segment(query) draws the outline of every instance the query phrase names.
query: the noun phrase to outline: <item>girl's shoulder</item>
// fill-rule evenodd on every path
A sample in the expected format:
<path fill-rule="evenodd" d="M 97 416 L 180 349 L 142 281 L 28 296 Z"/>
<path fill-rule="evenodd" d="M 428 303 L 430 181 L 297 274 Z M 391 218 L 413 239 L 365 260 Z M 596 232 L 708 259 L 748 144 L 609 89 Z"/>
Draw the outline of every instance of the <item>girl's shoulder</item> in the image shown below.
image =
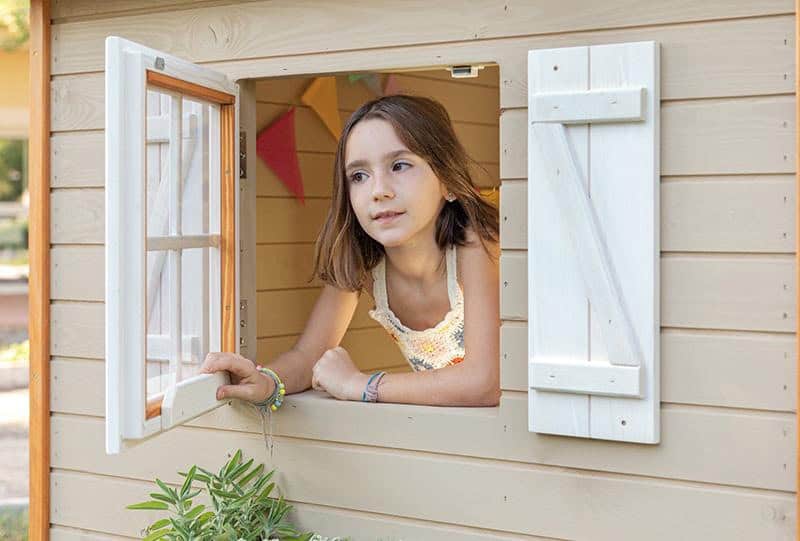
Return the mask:
<path fill-rule="evenodd" d="M 457 260 L 460 268 L 464 268 L 462 264 L 468 265 L 481 262 L 485 264 L 487 260 L 499 263 L 500 250 L 499 246 L 499 242 L 490 240 L 481 239 L 479 235 L 475 232 L 472 226 L 465 227 L 465 244 L 457 248 Z"/>

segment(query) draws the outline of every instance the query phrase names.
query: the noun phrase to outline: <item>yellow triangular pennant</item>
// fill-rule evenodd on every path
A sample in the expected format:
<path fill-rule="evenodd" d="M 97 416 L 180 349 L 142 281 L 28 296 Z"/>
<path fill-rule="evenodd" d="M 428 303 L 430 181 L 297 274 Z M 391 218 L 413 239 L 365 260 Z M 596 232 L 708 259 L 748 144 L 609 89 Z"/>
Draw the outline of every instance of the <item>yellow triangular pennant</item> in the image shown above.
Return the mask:
<path fill-rule="evenodd" d="M 335 76 L 318 77 L 311 83 L 301 98 L 302 103 L 310 107 L 314 110 L 337 141 L 341 133 L 342 128 L 341 121 L 338 110 L 338 99 Z"/>

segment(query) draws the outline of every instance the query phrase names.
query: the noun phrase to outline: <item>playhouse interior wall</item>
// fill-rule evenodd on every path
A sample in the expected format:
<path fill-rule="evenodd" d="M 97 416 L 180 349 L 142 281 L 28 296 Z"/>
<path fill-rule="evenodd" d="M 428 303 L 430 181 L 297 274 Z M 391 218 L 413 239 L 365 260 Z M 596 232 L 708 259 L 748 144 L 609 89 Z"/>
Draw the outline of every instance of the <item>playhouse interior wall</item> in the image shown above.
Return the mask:
<path fill-rule="evenodd" d="M 124 505 L 145 499 L 155 477 L 174 484 L 191 463 L 216 469 L 236 448 L 278 470 L 276 480 L 295 509 L 291 517 L 303 527 L 354 539 L 523 540 L 792 539 L 796 528 L 795 179 L 795 4 L 787 0 L 728 0 L 688 4 L 684 2 L 475 2 L 442 1 L 432 4 L 355 2 L 282 4 L 271 1 L 227 2 L 59 0 L 53 3 L 51 109 L 51 539 L 135 538 L 159 513 L 126 511 Z M 266 451 L 259 418 L 241 404 L 232 403 L 116 457 L 104 453 L 104 306 L 103 39 L 119 35 L 225 72 L 259 98 L 247 140 L 295 100 L 308 80 L 272 78 L 482 62 L 498 64 L 499 146 L 473 146 L 481 161 L 496 163 L 501 193 L 501 402 L 498 408 L 442 408 L 336 401 L 310 392 L 291 396 L 274 419 L 273 453 Z M 661 444 L 643 445 L 533 434 L 527 430 L 527 54 L 530 49 L 651 40 L 661 43 Z M 259 360 L 291 345 L 313 301 L 318 285 L 303 284 L 313 240 L 327 205 L 332 138 L 308 111 L 298 107 L 301 160 L 309 198 L 300 206 L 261 165 L 257 165 L 257 264 L 241 272 L 256 271 Z M 363 305 L 346 340 L 362 360 L 387 343 L 364 316 Z M 342 117 L 359 105 L 361 87 L 339 84 Z M 497 100 L 465 100 L 468 84 L 446 98 L 465 98 L 460 110 L 471 114 L 473 103 L 496 107 Z M 457 85 L 450 81 L 405 74 L 427 85 Z M 400 367 L 400 357 L 379 356 L 388 368 Z"/>
<path fill-rule="evenodd" d="M 292 346 L 303 328 L 321 288 L 320 280 L 308 281 L 312 273 L 314 242 L 330 208 L 334 159 L 337 141 L 313 110 L 302 103 L 300 98 L 314 77 L 263 78 L 255 83 L 257 134 L 291 107 L 295 107 L 295 130 L 299 163 L 304 185 L 305 203 L 296 199 L 261 158 L 254 157 L 256 170 L 256 251 L 255 264 L 256 318 L 258 346 L 256 358 L 262 363 L 268 362 Z M 474 78 L 453 78 L 446 69 L 409 71 L 394 74 L 399 91 L 431 97 L 441 102 L 448 110 L 456 132 L 469 154 L 478 164 L 473 170 L 476 182 L 482 189 L 499 188 L 499 79 L 497 66 L 487 66 Z M 410 367 L 390 337 L 366 312 L 375 306 L 371 294 L 361 296 L 356 312 L 342 343 L 362 370 L 410 371 Z M 342 125 L 359 106 L 375 97 L 375 93 L 362 81 L 349 83 L 347 75 L 338 75 L 336 82 Z M 381 73 L 376 76 L 382 89 L 390 74 Z"/>

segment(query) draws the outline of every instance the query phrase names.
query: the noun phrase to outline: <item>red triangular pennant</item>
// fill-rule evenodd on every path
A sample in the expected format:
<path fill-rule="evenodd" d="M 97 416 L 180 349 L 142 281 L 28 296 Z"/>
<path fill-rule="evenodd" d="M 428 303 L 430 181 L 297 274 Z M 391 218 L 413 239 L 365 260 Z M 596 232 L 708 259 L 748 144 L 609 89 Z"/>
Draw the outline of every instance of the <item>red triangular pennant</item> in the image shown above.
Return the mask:
<path fill-rule="evenodd" d="M 257 137 L 256 147 L 257 153 L 262 159 L 274 172 L 290 191 L 304 204 L 304 189 L 297 156 L 296 147 L 294 121 L 294 114 L 295 108 L 291 107 L 288 111 L 260 132 Z"/>

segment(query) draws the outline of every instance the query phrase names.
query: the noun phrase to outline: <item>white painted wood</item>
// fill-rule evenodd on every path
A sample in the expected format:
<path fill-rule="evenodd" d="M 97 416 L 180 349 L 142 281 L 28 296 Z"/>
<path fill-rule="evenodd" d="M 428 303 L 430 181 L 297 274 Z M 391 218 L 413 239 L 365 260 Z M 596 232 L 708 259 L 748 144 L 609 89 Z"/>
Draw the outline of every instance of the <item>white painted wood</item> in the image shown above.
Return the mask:
<path fill-rule="evenodd" d="M 580 271 L 575 260 L 563 250 L 570 242 L 565 229 L 554 226 L 560 222 L 558 207 L 549 190 L 539 190 L 548 203 L 541 199 L 534 212 L 533 198 L 540 196 L 529 179 L 528 222 L 530 259 L 549 264 L 554 271 L 537 274 L 530 265 L 527 272 L 527 292 L 529 329 L 528 342 L 529 360 L 540 354 L 549 360 L 566 359 L 589 360 L 589 338 L 585 330 L 588 320 L 588 306 L 583 290 L 572 285 L 581 283 Z M 529 53 L 529 96 L 542 92 L 582 91 L 588 87 L 588 48 L 576 48 L 561 51 L 545 50 L 536 55 Z M 529 419 L 529 428 L 544 432 L 589 437 L 589 396 L 531 391 Z M 580 168 L 586 170 L 589 158 L 587 146 L 588 128 L 583 125 L 566 127 Z M 533 157 L 534 142 L 528 137 L 530 171 L 527 178 L 538 178 L 547 164 Z M 558 71 L 552 68 L 558 63 Z"/>
<path fill-rule="evenodd" d="M 147 249 L 151 251 L 158 250 L 181 250 L 197 248 L 215 247 L 219 247 L 220 235 L 177 235 L 173 236 L 147 237 Z"/>
<path fill-rule="evenodd" d="M 611 364 L 637 366 L 642 364 L 642 351 L 628 311 L 632 300 L 625 297 L 626 290 L 622 288 L 607 243 L 607 239 L 588 192 L 588 180 L 580 174 L 579 165 L 572 155 L 564 126 L 560 124 L 549 124 L 534 122 L 531 134 L 534 149 L 538 150 L 538 164 L 532 182 L 536 199 L 531 206 L 534 213 L 539 212 L 542 205 L 554 203 L 560 222 L 559 227 L 564 229 L 568 242 L 560 248 L 570 251 L 569 256 L 576 259 L 581 281 L 577 284 L 571 282 L 570 287 L 583 286 L 583 296 L 589 299 L 598 316 L 608 352 L 608 360 Z M 534 258 L 534 273 L 545 272 L 559 274 L 559 268 L 542 262 L 543 270 L 536 269 L 540 258 Z M 618 208 L 630 203 L 625 200 L 625 191 L 615 192 Z M 543 190 L 549 191 L 550 196 L 546 204 L 540 197 Z M 534 242 L 548 231 L 534 231 Z M 546 362 L 546 354 L 535 352 L 537 358 Z M 636 262 L 623 259 L 620 266 Z M 542 317 L 547 317 L 547 312 L 540 312 Z M 617 168 L 624 165 L 617 162 Z M 633 169 L 642 172 L 632 164 Z"/>
<path fill-rule="evenodd" d="M 223 75 L 114 36 L 106 39 L 106 211 L 106 291 L 107 431 L 106 452 L 115 454 L 141 440 L 207 410 L 211 399 L 216 403 L 215 394 L 209 391 L 209 378 L 201 378 L 177 391 L 175 384 L 182 379 L 183 341 L 181 249 L 169 249 L 170 335 L 172 342 L 170 380 L 172 384 L 166 394 L 168 416 L 165 424 L 160 417 L 144 420 L 144 399 L 147 392 L 144 364 L 146 358 L 145 333 L 147 287 L 146 272 L 146 176 L 145 166 L 146 126 L 146 69 L 160 69 L 167 75 L 238 96 L 238 88 Z M 184 173 L 183 160 L 183 97 L 171 93 L 169 131 L 169 174 L 166 182 L 162 180 L 159 184 L 169 196 L 168 235 L 172 240 L 182 237 L 182 213 Z M 217 187 L 217 202 L 208 205 L 216 214 L 217 227 L 207 237 L 219 236 L 219 192 Z M 215 141 L 210 141 L 210 155 L 219 154 L 219 122 Z M 219 181 L 219 156 L 215 160 L 208 158 L 210 165 L 218 165 L 210 175 Z M 219 303 L 219 273 L 216 282 L 210 285 Z M 163 123 L 156 119 L 152 135 L 157 138 L 163 135 L 156 132 Z M 155 261 L 150 266 L 154 284 L 159 265 Z M 208 336 L 209 345 L 219 346 L 219 337 Z M 157 238 L 163 233 L 156 231 L 155 245 L 166 241 Z M 219 318 L 221 313 L 210 308 L 208 312 Z M 219 249 L 212 248 L 215 258 L 219 259 Z M 196 124 L 189 120 L 188 128 L 197 128 Z M 211 324 L 219 332 L 221 322 Z M 155 195 L 156 212 L 161 208 Z M 190 238 L 188 244 L 199 240 Z"/>
<path fill-rule="evenodd" d="M 658 443 L 658 296 L 658 190 L 659 178 L 658 155 L 658 46 L 653 42 L 530 51 L 529 56 L 529 209 L 529 341 L 530 410 L 531 431 L 646 443 Z M 582 132 L 574 132 L 578 126 L 542 122 L 542 108 L 553 102 L 536 103 L 537 95 L 567 94 L 586 89 L 626 89 L 645 100 L 637 110 L 641 114 L 606 115 L 637 120 L 632 122 L 594 124 Z M 568 113 L 558 118 L 571 122 L 593 116 L 576 110 L 592 108 L 564 99 Z M 640 373 L 603 378 L 595 376 L 618 365 L 641 367 Z M 553 364 L 587 365 L 585 373 L 566 368 L 559 375 Z M 557 394 L 551 392 L 555 379 L 562 379 L 566 386 Z M 582 404 L 568 390 L 592 394 Z M 575 351 L 576 342 L 586 344 L 583 351 Z M 576 74 L 574 82 L 568 79 L 572 69 Z M 584 417 L 589 425 L 575 424 Z M 541 373 L 534 366 L 544 362 Z"/>
<path fill-rule="evenodd" d="M 228 372 L 217 372 L 212 374 L 201 374 L 178 380 L 167 388 L 162 404 L 161 419 L 161 428 L 165 430 L 182 424 L 226 403 L 225 401 L 216 401 L 216 390 L 219 386 L 229 384 L 230 380 Z"/>
<path fill-rule="evenodd" d="M 531 97 L 529 118 L 531 122 L 552 122 L 566 124 L 573 124 L 628 121 L 644 120 L 645 88 L 622 88 L 617 89 L 592 90 L 583 92 L 537 93 Z"/>
<path fill-rule="evenodd" d="M 159 335 L 147 334 L 147 361 L 169 361 L 171 358 L 172 339 L 170 335 Z M 188 335 L 184 334 L 182 348 L 185 357 L 191 356 L 196 357 L 200 355 L 201 351 L 201 337 L 194 335 Z"/>
<path fill-rule="evenodd" d="M 600 363 L 531 362 L 529 371 L 530 375 L 529 387 L 539 391 L 543 391 L 640 398 L 642 393 L 641 370 L 639 366 L 618 366 Z"/>

